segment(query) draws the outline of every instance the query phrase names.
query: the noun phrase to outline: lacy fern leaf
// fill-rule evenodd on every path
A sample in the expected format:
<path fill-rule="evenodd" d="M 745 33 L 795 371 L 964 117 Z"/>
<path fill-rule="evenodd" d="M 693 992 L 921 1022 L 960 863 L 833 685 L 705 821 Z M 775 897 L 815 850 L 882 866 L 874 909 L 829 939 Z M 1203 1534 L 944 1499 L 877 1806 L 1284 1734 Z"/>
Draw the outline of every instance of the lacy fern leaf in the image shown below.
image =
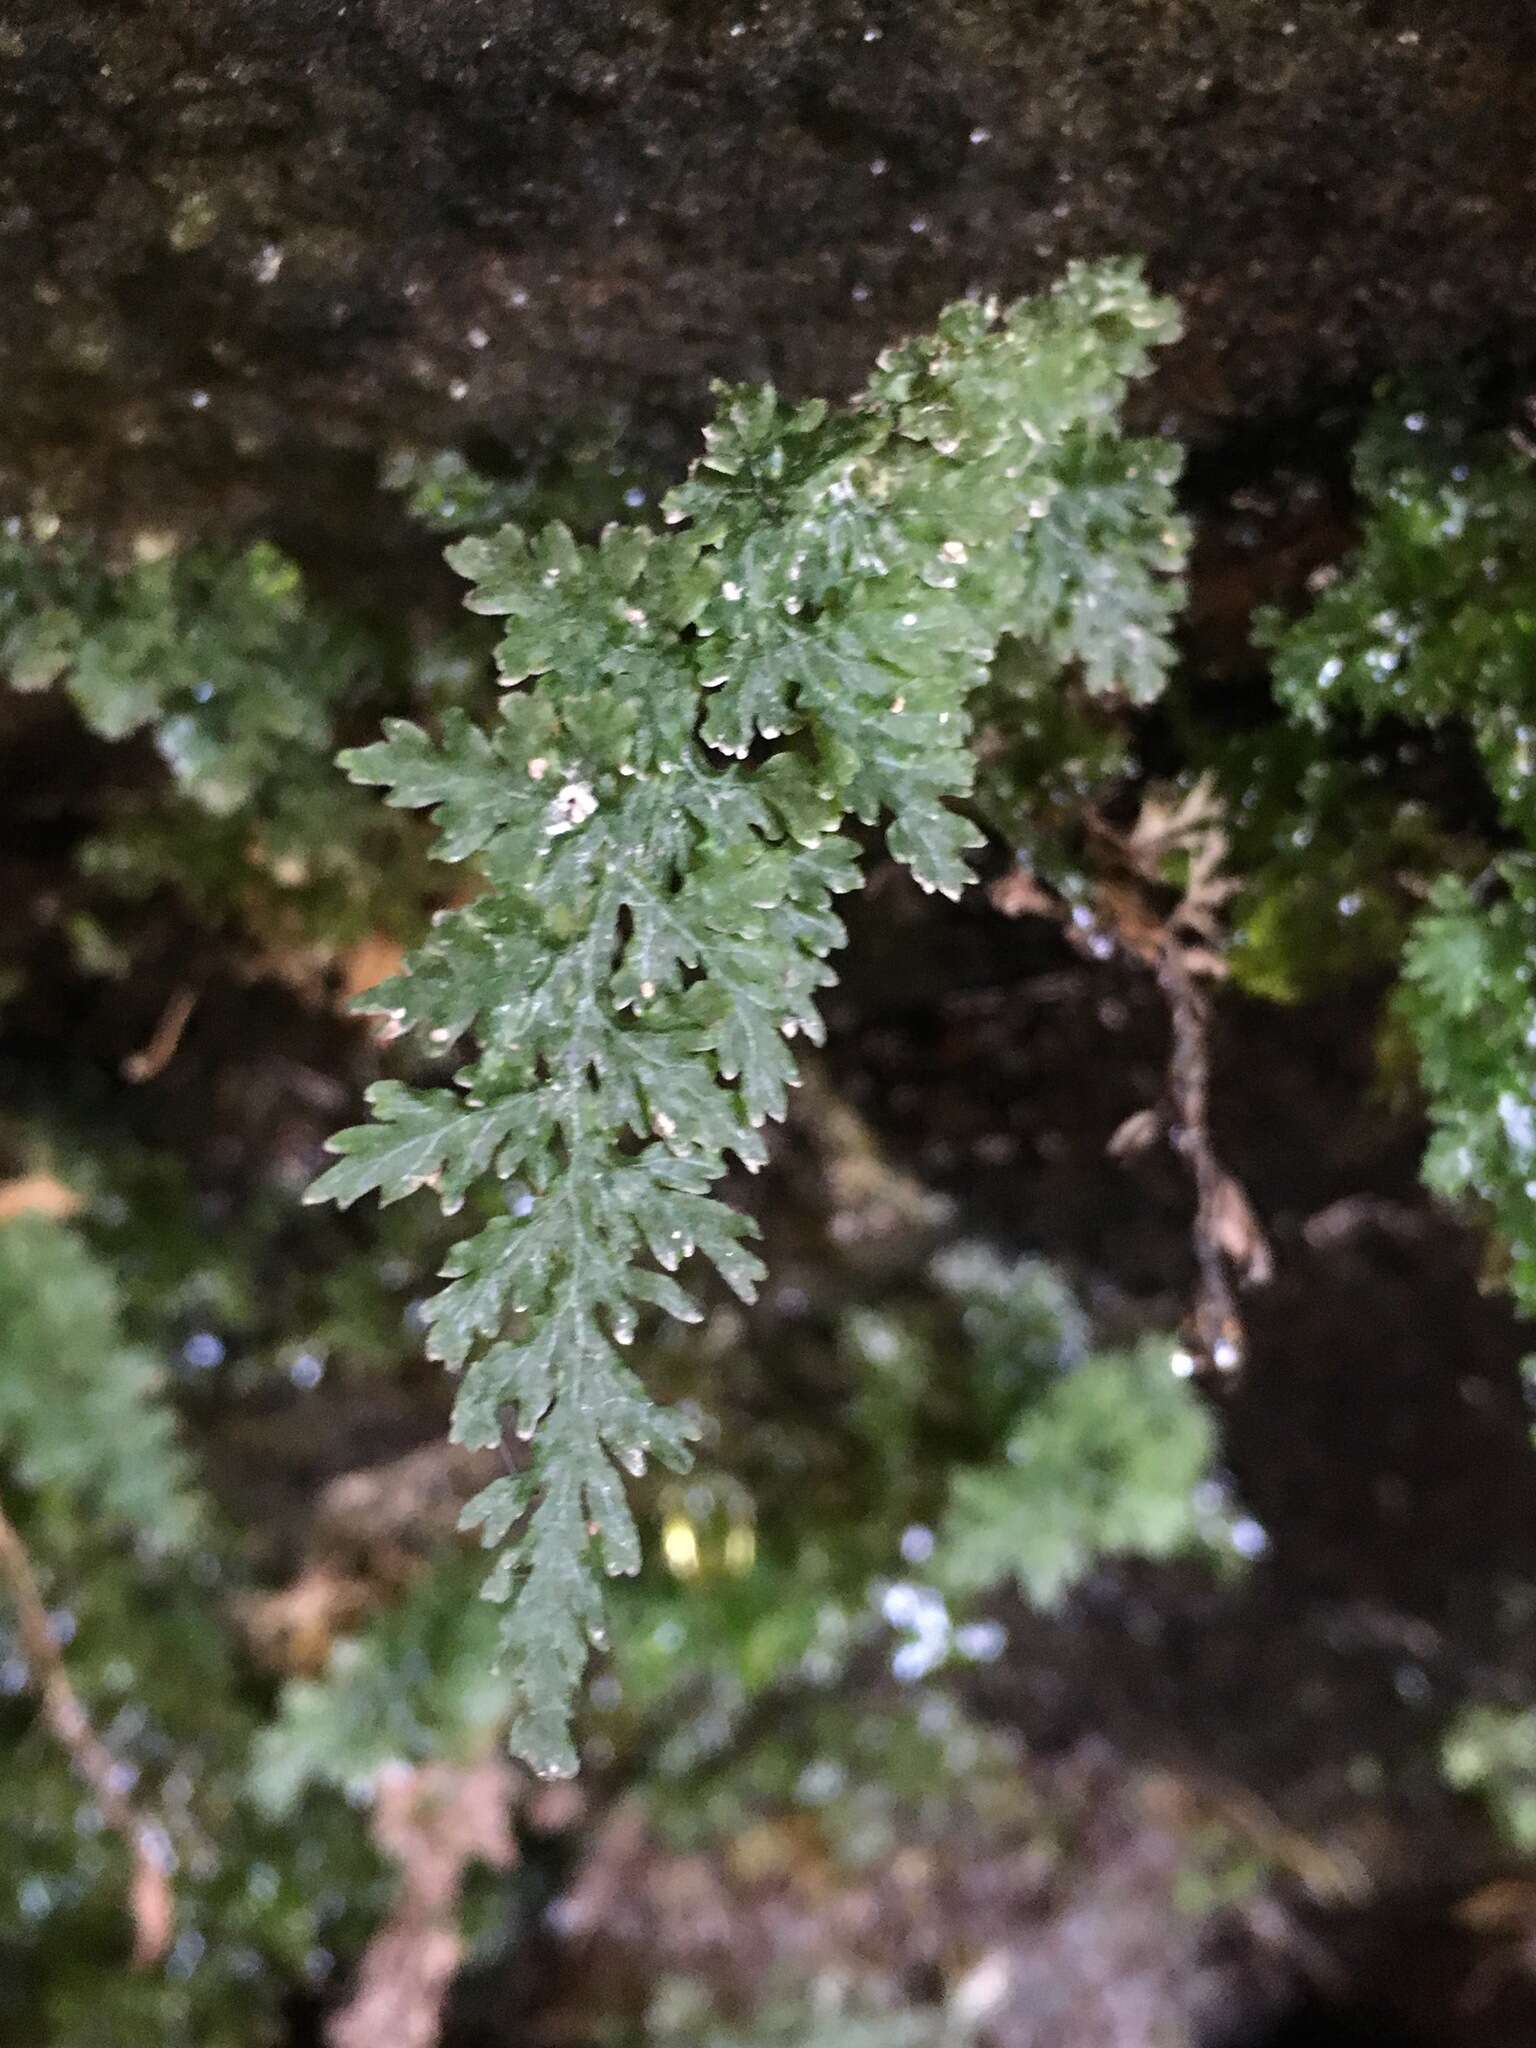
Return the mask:
<path fill-rule="evenodd" d="M 495 1446 L 509 1416 L 531 1460 L 474 1502 L 466 1520 L 503 1554 L 486 1591 L 510 1603 L 501 1639 L 515 1698 L 513 1746 L 540 1771 L 575 1769 L 569 1710 L 603 1615 L 595 1568 L 633 1572 L 640 1550 L 619 1474 L 687 1462 L 690 1418 L 657 1406 L 621 1358 L 645 1309 L 697 1313 L 673 1274 L 697 1252 L 745 1299 L 761 1278 L 748 1220 L 710 1194 L 732 1158 L 755 1170 L 795 1078 L 794 1039 L 820 1040 L 817 1000 L 843 933 L 834 902 L 859 880 L 845 819 L 885 825 L 888 846 L 925 888 L 958 894 L 980 834 L 956 805 L 973 785 L 967 704 L 1006 635 L 1035 645 L 1042 688 L 1072 662 L 1093 688 L 1150 696 L 1170 660 L 1165 628 L 1185 538 L 1171 508 L 1172 457 L 1118 436 L 1121 399 L 1176 321 L 1129 267 L 1077 268 L 1051 297 L 1007 309 L 966 302 L 945 313 L 934 335 L 886 352 L 866 394 L 846 410 L 786 405 L 771 391 L 726 390 L 702 460 L 665 506 L 669 532 L 611 527 L 589 548 L 558 524 L 530 537 L 512 527 L 459 542 L 448 558 L 473 584 L 470 608 L 505 621 L 496 661 L 509 694 L 489 732 L 450 718 L 435 738 L 403 721 L 342 762 L 396 805 L 433 808 L 444 858 L 477 858 L 486 889 L 451 913 L 369 1005 L 442 1047 L 472 1033 L 475 1048 L 450 1092 L 377 1088 L 374 1125 L 344 1133 L 312 1199 L 396 1198 L 427 1182 L 451 1208 L 484 1173 L 504 1184 L 507 1208 L 455 1250 L 429 1314 L 431 1352 L 463 1377 L 453 1426 L 461 1442 Z"/>

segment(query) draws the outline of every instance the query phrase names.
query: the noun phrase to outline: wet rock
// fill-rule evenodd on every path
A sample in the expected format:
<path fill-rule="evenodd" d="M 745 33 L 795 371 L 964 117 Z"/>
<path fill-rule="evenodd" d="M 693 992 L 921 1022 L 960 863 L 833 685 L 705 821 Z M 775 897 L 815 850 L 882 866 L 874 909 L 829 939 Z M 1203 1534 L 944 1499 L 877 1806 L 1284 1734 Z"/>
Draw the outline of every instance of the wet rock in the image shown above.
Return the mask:
<path fill-rule="evenodd" d="M 1458 10 L 1401 0 L 1169 0 L 1131 7 L 1091 0 L 743 0 L 738 8 L 656 0 L 440 0 L 430 9 L 377 0 L 318 10 L 285 0 L 205 0 L 134 12 L 19 0 L 0 34 L 0 360 L 8 396 L 0 450 L 13 489 L 32 482 L 94 511 L 123 501 L 244 521 L 345 525 L 383 444 L 486 438 L 517 454 L 599 419 L 669 466 L 692 438 L 711 377 L 774 377 L 791 389 L 852 387 L 878 345 L 966 289 L 1032 289 L 1075 256 L 1138 251 L 1187 308 L 1191 335 L 1167 367 L 1152 410 L 1195 437 L 1402 362 L 1476 349 L 1520 359 L 1536 334 L 1532 157 L 1512 144 L 1536 114 L 1536 30 L 1521 0 Z"/>

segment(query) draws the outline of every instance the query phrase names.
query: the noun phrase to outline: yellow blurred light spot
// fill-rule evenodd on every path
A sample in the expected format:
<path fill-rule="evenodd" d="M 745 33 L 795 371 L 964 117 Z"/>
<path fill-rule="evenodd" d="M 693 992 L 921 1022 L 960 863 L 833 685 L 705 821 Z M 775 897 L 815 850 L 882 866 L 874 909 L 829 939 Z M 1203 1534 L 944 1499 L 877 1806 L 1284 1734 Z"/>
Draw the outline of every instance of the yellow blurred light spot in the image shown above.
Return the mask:
<path fill-rule="evenodd" d="M 673 1515 L 664 1523 L 662 1533 L 662 1549 L 665 1562 L 675 1577 L 686 1579 L 697 1577 L 701 1568 L 699 1548 L 696 1532 L 691 1522 L 681 1515 Z"/>
<path fill-rule="evenodd" d="M 730 1527 L 724 1539 L 723 1558 L 726 1569 L 734 1575 L 744 1575 L 752 1570 L 756 1556 L 755 1526 L 749 1521 L 739 1521 Z"/>

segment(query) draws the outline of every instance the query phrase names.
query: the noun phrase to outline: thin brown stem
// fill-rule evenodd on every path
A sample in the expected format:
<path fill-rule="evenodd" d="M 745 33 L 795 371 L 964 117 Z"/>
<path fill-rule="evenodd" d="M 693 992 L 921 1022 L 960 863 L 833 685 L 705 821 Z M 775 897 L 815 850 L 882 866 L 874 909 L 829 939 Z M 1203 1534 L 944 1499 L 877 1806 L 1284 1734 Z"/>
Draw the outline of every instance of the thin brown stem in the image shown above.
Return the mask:
<path fill-rule="evenodd" d="M 136 1964 L 146 1966 L 164 1954 L 173 1927 L 174 1905 L 168 1874 L 169 1854 L 165 1830 L 139 1812 L 127 1796 L 120 1781 L 120 1767 L 98 1735 L 68 1675 L 26 1544 L 0 1502 L 0 1573 L 15 1611 L 18 1637 L 44 1724 L 66 1752 L 75 1771 L 90 1790 L 107 1825 L 127 1844 L 133 1860 L 132 1904 Z"/>
<path fill-rule="evenodd" d="M 172 994 L 149 1040 L 143 1048 L 127 1056 L 121 1063 L 122 1076 L 131 1083 L 142 1084 L 159 1077 L 174 1056 L 198 1000 L 196 992 L 183 987 Z"/>
<path fill-rule="evenodd" d="M 1193 1241 L 1198 1277 L 1193 1316 L 1195 1334 L 1205 1358 L 1222 1370 L 1240 1361 L 1242 1325 L 1228 1271 L 1225 1212 L 1230 1203 L 1233 1183 L 1217 1157 L 1209 1130 L 1209 997 L 1190 974 L 1177 940 L 1171 937 L 1158 948 L 1154 970 L 1168 1010 L 1171 1038 L 1167 1081 L 1173 1146 L 1188 1163 L 1195 1187 L 1196 1202 Z"/>
<path fill-rule="evenodd" d="M 1103 938 L 1152 970 L 1169 1017 L 1171 1042 L 1163 1106 L 1128 1117 L 1110 1144 L 1115 1157 L 1135 1152 L 1163 1132 L 1191 1173 L 1196 1201 L 1192 1238 L 1197 1274 L 1195 1301 L 1186 1328 L 1203 1364 L 1226 1374 L 1242 1365 L 1245 1340 L 1236 1287 L 1263 1285 L 1272 1277 L 1272 1256 L 1264 1233 L 1240 1182 L 1220 1161 L 1209 1126 L 1211 1000 L 1205 978 L 1221 974 L 1219 909 L 1234 887 L 1220 872 L 1227 843 L 1209 790 L 1202 782 L 1175 805 L 1147 798 L 1130 833 L 1118 831 L 1091 809 L 1083 814 L 1100 872 L 1096 900 L 1097 927 L 1079 930 L 1079 914 L 1024 869 L 1015 869 L 992 887 L 992 900 L 1006 915 L 1046 915 L 1060 924 L 1071 942 L 1100 958 Z M 1180 900 L 1170 907 L 1162 865 L 1173 848 L 1188 854 L 1188 870 Z"/>

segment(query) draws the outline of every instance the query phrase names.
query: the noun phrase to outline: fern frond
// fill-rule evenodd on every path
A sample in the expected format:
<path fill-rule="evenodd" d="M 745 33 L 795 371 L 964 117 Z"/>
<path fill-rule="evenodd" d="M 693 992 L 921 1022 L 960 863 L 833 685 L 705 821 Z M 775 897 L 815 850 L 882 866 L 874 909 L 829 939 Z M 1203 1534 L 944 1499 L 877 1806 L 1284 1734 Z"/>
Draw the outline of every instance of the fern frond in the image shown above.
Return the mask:
<path fill-rule="evenodd" d="M 1129 267 L 1077 268 L 1051 297 L 1014 306 L 956 305 L 931 336 L 886 352 L 865 396 L 845 410 L 787 405 L 770 391 L 725 390 L 700 463 L 665 505 L 668 532 L 611 527 L 589 548 L 559 527 L 470 538 L 449 551 L 477 611 L 506 621 L 496 660 L 510 694 L 490 731 L 448 719 L 435 739 L 405 722 L 343 762 L 397 805 L 434 808 L 444 858 L 477 858 L 487 888 L 447 915 L 398 976 L 368 1000 L 439 1047 L 474 1037 L 452 1093 L 385 1085 L 373 1096 L 378 1123 L 335 1140 L 342 1157 L 311 1190 L 311 1199 L 393 1198 L 430 1183 L 450 1206 L 485 1172 L 506 1185 L 506 1209 L 455 1251 L 429 1315 L 431 1353 L 462 1375 L 454 1433 L 471 1445 L 499 1442 L 504 1414 L 532 1447 L 529 1472 L 496 1484 L 468 1517 L 504 1553 L 487 1590 L 510 1605 L 501 1640 L 516 1698 L 513 1746 L 541 1771 L 574 1770 L 569 1708 L 603 1619 L 595 1569 L 634 1571 L 639 1548 L 619 1473 L 686 1461 L 691 1421 L 656 1405 L 621 1358 L 645 1309 L 695 1313 L 671 1274 L 697 1252 L 744 1298 L 761 1278 L 748 1220 L 710 1194 L 731 1158 L 756 1169 L 795 1079 L 794 1040 L 821 1038 L 817 1001 L 844 933 L 834 902 L 859 880 L 845 819 L 884 825 L 888 847 L 925 888 L 958 895 L 980 835 L 956 806 L 973 785 L 968 702 L 1006 635 L 1033 644 L 1042 688 L 1073 663 L 1093 688 L 1150 696 L 1170 663 L 1166 626 L 1185 538 L 1171 508 L 1172 457 L 1118 437 L 1120 401 L 1176 321 Z"/>

